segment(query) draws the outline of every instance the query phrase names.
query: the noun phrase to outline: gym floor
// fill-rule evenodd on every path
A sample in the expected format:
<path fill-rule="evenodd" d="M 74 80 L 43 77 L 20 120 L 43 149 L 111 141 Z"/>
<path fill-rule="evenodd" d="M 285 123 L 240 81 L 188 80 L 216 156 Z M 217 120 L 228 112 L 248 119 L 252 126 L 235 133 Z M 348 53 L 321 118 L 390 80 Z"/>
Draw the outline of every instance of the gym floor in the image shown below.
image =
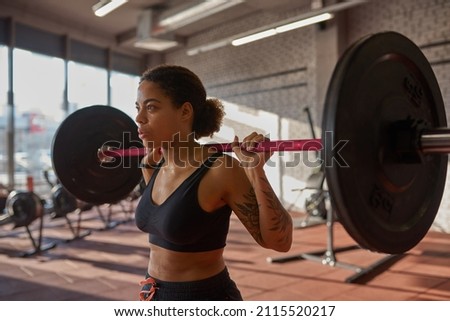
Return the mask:
<path fill-rule="evenodd" d="M 326 225 L 322 223 L 304 228 L 299 227 L 294 230 L 294 242 L 290 253 L 284 254 L 261 248 L 254 242 L 238 220 L 232 216 L 225 257 L 231 275 L 238 285 L 245 300 L 258 301 L 272 300 L 293 301 L 317 300 L 322 301 L 403 300 L 450 300 L 450 235 L 432 231 L 415 247 L 404 255 L 390 256 L 370 252 L 359 248 L 335 253 L 337 265 L 333 267 L 311 259 L 296 259 L 281 263 L 270 263 L 267 259 L 324 250 L 327 244 L 327 234 Z M 138 299 L 139 283 L 145 273 L 147 261 L 147 236 L 135 227 L 132 212 L 125 212 L 130 204 L 116 204 L 108 207 L 104 206 L 99 208 L 103 214 L 103 221 L 96 208 L 82 213 L 81 232 L 91 231 L 89 235 L 71 240 L 76 233 L 72 232 L 64 218 L 53 219 L 44 216 L 42 246 L 52 245 L 56 247 L 28 257 L 21 257 L 25 252 L 33 248 L 31 240 L 24 227 L 14 229 L 9 225 L 0 226 L 0 301 L 36 301 L 71 300 L 81 301 L 100 300 L 104 301 L 115 300 L 134 301 Z M 334 249 L 354 246 L 355 242 L 350 238 L 339 223 L 334 223 Z M 34 239 L 38 242 L 40 220 L 31 223 L 30 229 Z M 348 263 L 363 269 L 361 274 L 341 266 Z M 72 213 L 67 215 L 75 229 L 79 214 Z M 365 275 L 365 269 L 378 263 L 378 268 Z M 292 213 L 297 224 L 305 219 L 299 214 Z"/>

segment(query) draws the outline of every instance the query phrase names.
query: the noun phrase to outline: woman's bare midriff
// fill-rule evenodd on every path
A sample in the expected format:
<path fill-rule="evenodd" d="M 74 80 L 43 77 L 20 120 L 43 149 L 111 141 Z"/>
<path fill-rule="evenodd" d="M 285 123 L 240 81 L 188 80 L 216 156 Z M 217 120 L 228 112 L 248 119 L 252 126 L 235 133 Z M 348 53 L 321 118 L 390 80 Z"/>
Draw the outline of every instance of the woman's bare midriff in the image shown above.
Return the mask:
<path fill-rule="evenodd" d="M 163 281 L 180 282 L 200 280 L 213 276 L 219 273 L 226 267 L 223 258 L 223 249 L 219 249 L 205 252 L 178 252 L 165 249 L 152 244 L 150 244 L 150 257 L 148 267 L 148 272 L 152 277 Z"/>

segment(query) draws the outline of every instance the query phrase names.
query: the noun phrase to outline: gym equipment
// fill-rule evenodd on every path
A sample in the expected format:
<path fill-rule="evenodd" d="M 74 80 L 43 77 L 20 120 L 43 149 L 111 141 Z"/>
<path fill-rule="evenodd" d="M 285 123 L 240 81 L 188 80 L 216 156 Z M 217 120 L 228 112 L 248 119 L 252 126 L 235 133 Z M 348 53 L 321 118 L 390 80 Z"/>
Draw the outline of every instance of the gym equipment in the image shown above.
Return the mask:
<path fill-rule="evenodd" d="M 13 228 L 24 227 L 29 225 L 42 215 L 41 210 L 42 205 L 37 197 L 34 193 L 29 192 L 25 192 L 12 191 L 8 195 L 5 206 L 6 213 L 0 216 L 0 225 L 5 225 L 13 222 Z"/>
<path fill-rule="evenodd" d="M 326 206 L 325 201 L 327 197 L 327 193 L 323 189 L 323 185 L 325 180 L 324 167 L 325 166 L 321 166 L 318 171 L 314 172 L 307 178 L 305 190 L 306 189 L 312 190 L 312 193 L 306 197 L 304 206 L 307 214 L 310 217 L 317 217 L 325 220 L 327 216 L 327 210 Z M 311 133 L 313 139 L 316 139 L 316 135 L 315 132 L 311 113 L 309 108 L 305 106 L 304 111 L 306 112 Z M 320 152 L 316 150 L 316 155 L 319 159 L 320 155 Z"/>
<path fill-rule="evenodd" d="M 64 217 L 73 235 L 72 239 L 67 239 L 66 242 L 69 242 L 90 235 L 90 230 L 81 231 L 81 216 L 83 212 L 93 209 L 95 207 L 100 219 L 104 225 L 104 227 L 98 230 L 105 230 L 113 228 L 126 220 L 120 221 L 113 221 L 111 217 L 112 215 L 112 210 L 110 205 L 109 208 L 109 214 L 105 216 L 99 206 L 78 199 L 68 191 L 65 187 L 61 185 L 58 178 L 52 180 L 49 176 L 53 176 L 50 169 L 46 169 L 42 172 L 44 177 L 51 188 L 51 199 L 47 208 L 46 211 L 52 219 Z M 72 212 L 78 216 L 77 220 L 76 227 L 72 224 L 72 220 L 67 215 Z M 129 212 L 128 208 L 125 212 Z M 121 203 L 123 209 L 125 208 Z"/>
<path fill-rule="evenodd" d="M 327 216 L 327 211 L 325 203 L 326 196 L 324 192 L 325 191 L 316 191 L 307 196 L 305 200 L 305 208 L 307 215 L 308 215 L 312 217 L 317 217 L 323 219 Z"/>
<path fill-rule="evenodd" d="M 307 259 L 331 266 L 354 270 L 355 274 L 346 279 L 347 283 L 362 282 L 401 258 L 399 254 L 405 252 L 422 239 L 433 222 L 443 193 L 448 159 L 443 156 L 448 150 L 449 138 L 447 134 L 445 110 L 437 82 L 429 64 L 419 49 L 408 39 L 398 33 L 388 32 L 365 37 L 349 48 L 340 59 L 334 70 L 328 90 L 322 127 L 323 133 L 331 133 L 332 137 L 325 151 L 333 146 L 333 141 L 344 142 L 347 146 L 339 150 L 339 158 L 332 159 L 335 155 L 325 152 L 324 166 L 332 209 L 327 215 L 327 246 L 325 250 L 267 259 L 271 262 L 282 263 L 296 259 Z M 337 248 L 333 246 L 333 233 L 334 215 L 338 218 L 348 233 L 361 247 L 395 255 L 388 255 L 366 267 L 340 262 L 336 258 L 335 253 L 357 249 L 353 246 Z M 430 139 L 436 148 L 431 148 L 428 143 L 428 132 L 432 132 Z"/>
<path fill-rule="evenodd" d="M 44 213 L 42 200 L 34 192 L 26 191 L 13 191 L 9 193 L 6 202 L 6 214 L 0 215 L 0 225 L 12 223 L 14 224 L 13 229 L 21 227 L 25 227 L 29 238 L 31 241 L 33 249 L 22 253 L 21 256 L 30 256 L 53 248 L 57 245 L 52 242 L 44 244 L 42 240 L 43 228 L 43 215 Z M 37 239 L 33 236 L 30 226 L 36 219 L 40 220 Z"/>
<path fill-rule="evenodd" d="M 424 236 L 429 229 L 437 213 L 444 189 L 450 143 L 450 129 L 446 128 L 445 109 L 437 81 L 429 63 L 421 51 L 411 40 L 396 32 L 385 32 L 367 36 L 356 42 L 342 56 L 336 66 L 331 79 L 326 98 L 322 128 L 322 139 L 262 142 L 256 151 L 312 151 L 321 150 L 331 202 L 344 228 L 362 247 L 374 251 L 393 254 L 403 253 L 415 246 Z M 125 114 L 111 107 L 103 106 L 94 106 L 74 112 L 63 121 L 54 138 L 53 145 L 53 166 L 61 182 L 69 191 L 80 199 L 98 203 L 115 201 L 128 195 L 137 184 L 141 176 L 138 164 L 146 151 L 138 141 L 136 123 Z M 231 151 L 230 144 L 212 144 L 211 148 L 224 151 Z"/>
<path fill-rule="evenodd" d="M 97 154 L 97 149 L 106 144 L 113 147 L 129 149 L 143 146 L 138 136 L 137 126 L 133 120 L 118 109 L 105 106 L 97 106 L 78 110 L 67 117 L 58 128 L 52 141 L 52 160 L 55 173 L 59 180 L 66 189 L 77 198 L 85 202 L 98 205 L 108 203 L 116 203 L 127 196 L 139 182 L 142 176 L 138 167 L 140 157 L 118 159 L 105 165 L 100 163 Z"/>
<path fill-rule="evenodd" d="M 339 159 L 332 153 L 325 153 L 325 173 L 331 200 L 341 223 L 356 242 L 365 248 L 385 253 L 403 253 L 415 245 L 425 236 L 436 216 L 444 190 L 448 160 L 447 153 L 450 145 L 444 105 L 439 86 L 429 63 L 421 51 L 411 40 L 396 32 L 386 32 L 364 37 L 347 50 L 335 67 L 327 93 L 322 128 L 324 134 L 333 133 L 333 140 L 325 141 L 325 150 L 330 150 L 335 142 L 349 142 L 340 152 Z M 346 164 L 333 163 L 344 159 Z"/>
<path fill-rule="evenodd" d="M 49 214 L 52 219 L 60 218 L 64 218 L 73 236 L 69 239 L 66 239 L 65 242 L 68 242 L 82 238 L 84 238 L 92 233 L 88 230 L 82 231 L 81 226 L 81 216 L 82 212 L 91 208 L 81 206 L 75 197 L 69 192 L 60 184 L 56 184 L 51 190 L 52 206 L 52 213 Z M 72 222 L 68 216 L 71 213 L 75 213 L 77 216 L 77 221 L 75 228 Z"/>

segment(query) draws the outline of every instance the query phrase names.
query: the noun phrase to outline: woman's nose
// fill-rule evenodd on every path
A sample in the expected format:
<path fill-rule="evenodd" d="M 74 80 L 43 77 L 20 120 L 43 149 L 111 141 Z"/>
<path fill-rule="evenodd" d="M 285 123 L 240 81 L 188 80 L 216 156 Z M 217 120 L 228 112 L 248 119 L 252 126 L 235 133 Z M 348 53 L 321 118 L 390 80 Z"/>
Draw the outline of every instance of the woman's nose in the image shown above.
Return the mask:
<path fill-rule="evenodd" d="M 146 122 L 145 113 L 144 114 L 143 109 L 142 109 L 140 110 L 139 110 L 135 118 L 136 122 L 141 124 Z"/>

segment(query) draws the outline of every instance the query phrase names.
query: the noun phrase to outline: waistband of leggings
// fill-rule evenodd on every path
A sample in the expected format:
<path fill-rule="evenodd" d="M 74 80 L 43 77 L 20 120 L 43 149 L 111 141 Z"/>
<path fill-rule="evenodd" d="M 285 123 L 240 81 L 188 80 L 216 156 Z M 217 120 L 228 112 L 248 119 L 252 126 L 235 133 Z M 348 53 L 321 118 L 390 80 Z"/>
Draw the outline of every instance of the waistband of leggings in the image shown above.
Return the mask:
<path fill-rule="evenodd" d="M 156 284 L 159 288 L 174 289 L 185 289 L 193 291 L 205 289 L 204 288 L 206 284 L 209 287 L 218 286 L 224 283 L 229 282 L 230 278 L 227 267 L 225 267 L 222 271 L 215 275 L 207 278 L 193 281 L 175 281 L 177 282 L 169 281 L 163 281 L 152 277 L 155 280 Z M 146 278 L 151 277 L 147 271 Z"/>

